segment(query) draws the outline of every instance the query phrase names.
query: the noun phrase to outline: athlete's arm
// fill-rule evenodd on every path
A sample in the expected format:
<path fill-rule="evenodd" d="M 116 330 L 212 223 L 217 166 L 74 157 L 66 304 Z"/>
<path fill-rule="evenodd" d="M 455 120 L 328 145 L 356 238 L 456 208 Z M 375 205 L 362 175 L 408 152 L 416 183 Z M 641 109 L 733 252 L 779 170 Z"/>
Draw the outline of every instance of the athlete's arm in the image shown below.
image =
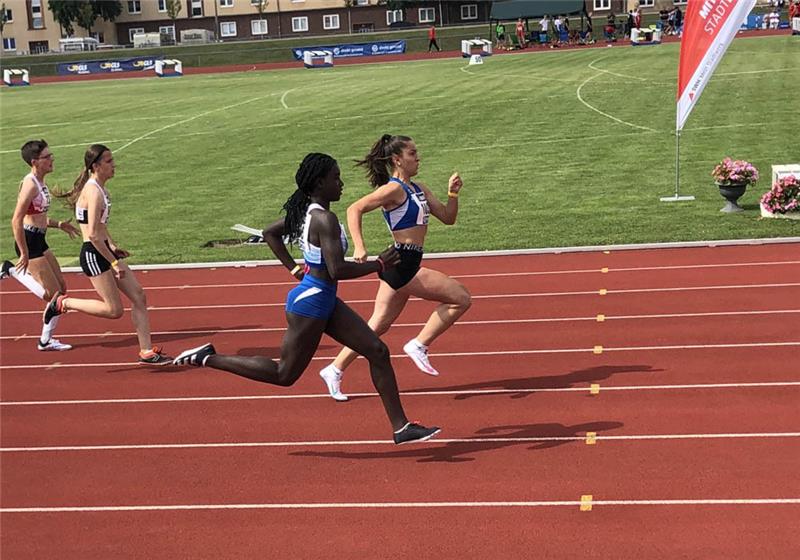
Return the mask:
<path fill-rule="evenodd" d="M 424 192 L 432 214 L 443 223 L 447 225 L 451 225 L 455 224 L 458 212 L 458 194 L 463 185 L 460 177 L 456 172 L 449 178 L 448 189 L 448 194 L 447 203 L 442 203 L 424 184 L 418 184 Z"/>
<path fill-rule="evenodd" d="M 285 219 L 282 218 L 267 226 L 262 233 L 264 239 L 274 254 L 289 271 L 295 270 L 298 265 L 292 257 L 283 241 L 285 233 Z M 303 275 L 302 269 L 294 273 L 295 278 L 301 279 Z"/>
<path fill-rule="evenodd" d="M 331 212 L 314 212 L 311 219 L 310 230 L 311 237 L 315 232 L 319 238 L 319 243 L 326 265 L 329 277 L 335 281 L 360 277 L 374 272 L 378 272 L 388 266 L 394 266 L 399 260 L 399 254 L 392 248 L 381 253 L 377 260 L 365 262 L 351 262 L 345 261 L 340 238 L 340 226 L 337 217 Z"/>
<path fill-rule="evenodd" d="M 25 239 L 23 225 L 26 212 L 38 192 L 38 189 L 31 178 L 27 178 L 23 183 L 20 190 L 17 202 L 12 218 L 11 223 L 13 235 L 20 252 L 20 256 L 16 266 L 17 271 L 24 273 L 27 269 L 29 258 L 28 248 Z"/>
<path fill-rule="evenodd" d="M 347 224 L 353 241 L 354 249 L 353 257 L 356 262 L 365 262 L 367 253 L 363 238 L 362 225 L 362 215 L 381 207 L 392 208 L 402 204 L 405 194 L 401 187 L 395 183 L 389 183 L 378 188 L 374 191 L 358 200 L 347 208 Z"/>

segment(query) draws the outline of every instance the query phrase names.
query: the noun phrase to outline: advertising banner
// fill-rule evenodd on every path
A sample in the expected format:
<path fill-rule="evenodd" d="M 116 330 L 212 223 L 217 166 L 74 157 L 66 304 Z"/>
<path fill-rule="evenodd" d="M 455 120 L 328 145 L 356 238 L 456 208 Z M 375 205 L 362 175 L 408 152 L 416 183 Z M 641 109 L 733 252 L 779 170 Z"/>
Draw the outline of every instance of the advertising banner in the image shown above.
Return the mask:
<path fill-rule="evenodd" d="M 393 54 L 401 54 L 405 52 L 406 48 L 406 43 L 403 39 L 398 41 L 386 41 L 351 44 L 342 44 L 326 46 L 317 45 L 310 47 L 304 47 L 292 48 L 295 60 L 303 60 L 303 53 L 307 50 L 312 50 L 316 51 L 323 50 L 332 51 L 334 58 L 354 57 Z"/>
<path fill-rule="evenodd" d="M 160 57 L 137 57 L 133 58 L 112 60 L 102 60 L 82 61 L 62 63 L 57 64 L 57 70 L 59 75 L 77 75 L 120 72 L 154 70 L 156 60 L 160 59 Z"/>

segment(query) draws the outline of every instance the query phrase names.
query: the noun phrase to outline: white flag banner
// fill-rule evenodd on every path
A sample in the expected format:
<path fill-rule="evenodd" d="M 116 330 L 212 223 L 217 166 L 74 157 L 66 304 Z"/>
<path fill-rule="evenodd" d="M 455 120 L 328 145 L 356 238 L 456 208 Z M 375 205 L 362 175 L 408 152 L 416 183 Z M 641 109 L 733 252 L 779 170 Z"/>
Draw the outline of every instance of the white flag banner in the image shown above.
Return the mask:
<path fill-rule="evenodd" d="M 691 111 L 731 42 L 755 4 L 756 0 L 688 0 L 680 51 L 677 102 L 676 130 L 681 130 Z"/>

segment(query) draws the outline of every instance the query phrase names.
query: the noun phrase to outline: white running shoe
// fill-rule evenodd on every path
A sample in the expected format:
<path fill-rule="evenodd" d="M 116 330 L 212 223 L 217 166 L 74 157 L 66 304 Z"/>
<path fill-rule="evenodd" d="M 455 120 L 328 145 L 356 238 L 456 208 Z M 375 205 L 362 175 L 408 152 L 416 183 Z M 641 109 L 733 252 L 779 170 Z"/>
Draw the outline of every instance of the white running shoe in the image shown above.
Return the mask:
<path fill-rule="evenodd" d="M 72 349 L 73 347 L 68 344 L 62 343 L 58 340 L 52 337 L 47 343 L 43 344 L 40 340 L 37 345 L 38 350 L 43 351 L 67 351 Z"/>
<path fill-rule="evenodd" d="M 414 339 L 405 344 L 403 348 L 404 352 L 409 356 L 420 370 L 425 373 L 432 376 L 438 376 L 439 372 L 430 364 L 428 356 L 428 351 L 427 347 L 422 346 Z"/>
<path fill-rule="evenodd" d="M 319 374 L 326 384 L 330 395 L 335 400 L 341 402 L 347 401 L 349 397 L 341 392 L 341 386 L 342 372 L 338 371 L 332 363 L 321 370 Z"/>

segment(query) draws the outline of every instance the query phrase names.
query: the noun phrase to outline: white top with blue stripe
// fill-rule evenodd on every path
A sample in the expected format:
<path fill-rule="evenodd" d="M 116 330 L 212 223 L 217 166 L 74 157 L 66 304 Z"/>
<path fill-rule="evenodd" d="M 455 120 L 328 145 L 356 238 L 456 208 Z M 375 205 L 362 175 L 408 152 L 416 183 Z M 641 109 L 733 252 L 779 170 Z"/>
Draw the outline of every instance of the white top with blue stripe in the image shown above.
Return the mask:
<path fill-rule="evenodd" d="M 389 180 L 400 184 L 403 189 L 406 193 L 406 199 L 401 205 L 389 211 L 383 210 L 383 216 L 391 232 L 411 228 L 417 226 L 428 225 L 430 213 L 430 209 L 424 193 L 422 189 L 412 182 L 410 186 L 397 178 L 393 177 Z"/>
<path fill-rule="evenodd" d="M 300 236 L 299 243 L 306 264 L 311 267 L 321 268 L 325 267 L 325 262 L 321 249 L 309 242 L 308 238 L 311 219 L 311 211 L 315 209 L 325 210 L 322 206 L 316 203 L 311 203 L 308 207 L 306 214 L 301 237 Z M 340 237 L 343 251 L 346 255 L 348 248 L 348 242 L 344 227 L 340 222 Z"/>

